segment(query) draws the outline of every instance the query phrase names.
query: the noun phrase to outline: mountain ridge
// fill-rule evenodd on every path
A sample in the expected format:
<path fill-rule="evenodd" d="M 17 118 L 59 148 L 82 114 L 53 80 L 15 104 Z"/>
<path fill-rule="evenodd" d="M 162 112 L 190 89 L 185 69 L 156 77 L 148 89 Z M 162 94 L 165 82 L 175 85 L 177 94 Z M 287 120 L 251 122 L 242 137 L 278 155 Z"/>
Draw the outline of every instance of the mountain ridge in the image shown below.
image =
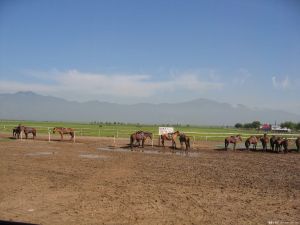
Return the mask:
<path fill-rule="evenodd" d="M 238 122 L 251 122 L 255 120 L 272 123 L 275 121 L 279 122 L 290 121 L 300 122 L 300 115 L 279 110 L 263 109 L 253 109 L 241 104 L 234 106 L 228 103 L 223 103 L 212 100 L 201 98 L 183 102 L 175 103 L 147 103 L 125 104 L 112 103 L 103 101 L 91 101 L 83 102 L 64 100 L 66 99 L 50 96 L 45 96 L 30 92 L 19 92 L 12 94 L 0 94 L 0 119 L 29 120 L 87 122 L 97 121 L 106 122 L 111 122 L 115 121 L 129 123 L 158 124 L 182 124 L 205 125 L 232 125 Z"/>

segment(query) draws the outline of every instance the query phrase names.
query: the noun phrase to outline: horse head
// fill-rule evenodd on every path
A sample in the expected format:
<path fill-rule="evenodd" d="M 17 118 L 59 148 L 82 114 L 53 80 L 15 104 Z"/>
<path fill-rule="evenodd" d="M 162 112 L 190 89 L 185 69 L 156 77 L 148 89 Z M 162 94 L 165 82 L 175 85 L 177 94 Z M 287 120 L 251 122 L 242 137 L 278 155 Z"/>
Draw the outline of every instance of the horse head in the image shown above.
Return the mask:
<path fill-rule="evenodd" d="M 236 140 L 238 140 L 242 142 L 242 138 L 241 135 L 236 135 Z"/>
<path fill-rule="evenodd" d="M 52 131 L 53 131 L 53 135 L 57 130 L 57 128 L 55 126 Z"/>

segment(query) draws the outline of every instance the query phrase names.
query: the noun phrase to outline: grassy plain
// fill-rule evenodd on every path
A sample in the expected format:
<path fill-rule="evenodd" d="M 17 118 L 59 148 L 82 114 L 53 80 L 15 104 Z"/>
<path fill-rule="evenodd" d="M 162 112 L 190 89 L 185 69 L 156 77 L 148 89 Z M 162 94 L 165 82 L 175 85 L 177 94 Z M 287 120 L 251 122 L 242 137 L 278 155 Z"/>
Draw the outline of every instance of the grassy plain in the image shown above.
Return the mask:
<path fill-rule="evenodd" d="M 118 137 L 122 137 L 126 138 L 132 133 L 139 130 L 149 131 L 156 135 L 158 134 L 158 127 L 163 126 L 174 127 L 174 129 L 188 134 L 194 138 L 198 140 L 204 139 L 215 140 L 223 140 L 225 135 L 226 136 L 237 134 L 241 134 L 246 136 L 249 134 L 260 133 L 256 130 L 252 129 L 237 129 L 233 127 L 209 126 L 200 126 L 178 125 L 162 124 L 164 125 L 152 125 L 136 124 L 104 123 L 99 124 L 89 123 L 83 123 L 61 122 L 39 121 L 20 121 L 4 120 L 0 120 L 0 132 L 5 133 L 10 133 L 14 127 L 18 126 L 18 124 L 22 124 L 22 125 L 36 128 L 38 134 L 47 134 L 54 127 L 67 127 L 74 128 L 77 136 L 85 136 Z"/>

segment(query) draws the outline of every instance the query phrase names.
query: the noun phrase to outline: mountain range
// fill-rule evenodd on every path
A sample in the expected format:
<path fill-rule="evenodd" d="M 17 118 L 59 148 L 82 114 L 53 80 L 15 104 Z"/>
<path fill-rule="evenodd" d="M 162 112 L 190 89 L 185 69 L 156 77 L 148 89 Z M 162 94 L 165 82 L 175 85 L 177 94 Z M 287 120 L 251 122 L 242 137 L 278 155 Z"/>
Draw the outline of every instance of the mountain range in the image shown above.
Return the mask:
<path fill-rule="evenodd" d="M 238 122 L 244 123 L 251 122 L 256 120 L 270 123 L 287 121 L 300 122 L 300 115 L 277 110 L 265 109 L 254 109 L 241 105 L 233 106 L 227 103 L 222 103 L 207 99 L 199 99 L 178 103 L 168 103 L 152 104 L 148 103 L 130 104 L 122 104 L 94 101 L 84 102 L 70 101 L 60 98 L 48 96 L 44 96 L 31 92 L 19 92 L 12 94 L 0 94 L 0 119 L 21 120 L 54 121 L 87 122 L 97 121 L 102 122 L 119 122 L 130 123 L 153 124 L 179 124 L 202 125 L 233 125 Z"/>

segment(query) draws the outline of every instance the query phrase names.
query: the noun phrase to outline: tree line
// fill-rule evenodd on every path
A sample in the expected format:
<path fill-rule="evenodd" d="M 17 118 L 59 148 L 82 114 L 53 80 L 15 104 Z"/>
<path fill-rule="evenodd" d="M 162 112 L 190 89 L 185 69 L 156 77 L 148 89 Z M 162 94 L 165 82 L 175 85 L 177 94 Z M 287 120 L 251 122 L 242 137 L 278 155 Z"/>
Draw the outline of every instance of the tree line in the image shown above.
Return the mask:
<path fill-rule="evenodd" d="M 259 121 L 254 121 L 251 123 L 247 123 L 243 124 L 241 123 L 237 123 L 235 124 L 235 128 L 239 128 L 254 129 L 259 129 L 261 125 L 261 122 Z M 300 122 L 296 123 L 289 121 L 287 121 L 280 124 L 280 125 L 283 129 L 284 127 L 294 130 L 300 130 Z"/>

